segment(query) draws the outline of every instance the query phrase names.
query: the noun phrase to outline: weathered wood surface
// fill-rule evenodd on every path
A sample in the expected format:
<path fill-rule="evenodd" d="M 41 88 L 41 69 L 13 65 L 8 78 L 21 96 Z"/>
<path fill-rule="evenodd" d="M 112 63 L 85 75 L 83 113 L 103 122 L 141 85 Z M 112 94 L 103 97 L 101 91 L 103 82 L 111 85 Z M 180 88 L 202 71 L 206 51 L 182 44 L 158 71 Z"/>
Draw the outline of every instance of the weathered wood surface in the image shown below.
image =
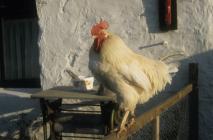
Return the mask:
<path fill-rule="evenodd" d="M 159 115 L 157 116 L 156 117 L 153 121 L 153 140 L 160 140 L 160 116 Z"/>
<path fill-rule="evenodd" d="M 155 107 L 137 117 L 136 118 L 136 124 L 135 124 L 125 132 L 121 133 L 119 140 L 126 140 L 128 136 L 129 136 L 135 133 L 145 126 L 146 124 L 150 122 L 158 116 L 164 111 L 170 107 L 177 103 L 186 96 L 190 93 L 191 93 L 192 89 L 192 84 L 189 84 L 181 90 L 171 97 L 167 99 L 167 100 Z M 108 135 L 105 137 L 103 138 L 106 140 L 117 140 L 116 132 L 115 132 Z"/>
<path fill-rule="evenodd" d="M 113 97 L 97 95 L 97 91 L 80 92 L 76 91 L 68 91 L 57 89 L 49 89 L 49 90 L 38 92 L 40 93 L 33 94 L 32 93 L 31 98 L 36 98 L 53 99 L 59 98 L 74 99 L 85 99 L 89 100 L 104 101 L 114 101 L 115 99 Z"/>

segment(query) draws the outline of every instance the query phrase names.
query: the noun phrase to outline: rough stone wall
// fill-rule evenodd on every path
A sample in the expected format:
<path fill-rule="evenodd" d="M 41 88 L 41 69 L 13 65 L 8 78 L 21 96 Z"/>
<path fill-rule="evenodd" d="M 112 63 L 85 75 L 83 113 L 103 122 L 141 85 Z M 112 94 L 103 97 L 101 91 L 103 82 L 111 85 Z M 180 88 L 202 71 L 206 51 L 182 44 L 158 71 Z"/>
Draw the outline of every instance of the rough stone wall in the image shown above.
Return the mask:
<path fill-rule="evenodd" d="M 200 139 L 205 140 L 209 140 L 213 139 L 213 122 L 211 118 L 213 117 L 213 110 L 212 106 L 213 102 L 213 96 L 212 92 L 213 82 L 213 24 L 213 0 L 177 0 L 178 6 L 178 30 L 163 33 L 158 30 L 158 8 L 157 6 L 158 0 L 37 0 L 37 5 L 39 18 L 39 22 L 41 30 L 41 36 L 39 44 L 40 50 L 41 80 L 43 89 L 47 89 L 59 85 L 71 85 L 71 78 L 67 71 L 70 70 L 79 75 L 91 75 L 88 69 L 88 51 L 93 41 L 90 35 L 90 30 L 91 26 L 102 18 L 106 20 L 110 23 L 110 30 L 115 33 L 121 36 L 128 46 L 139 53 L 149 57 L 158 58 L 176 51 L 184 51 L 185 56 L 180 58 L 173 58 L 181 63 L 180 71 L 174 78 L 173 88 L 178 89 L 187 83 L 188 77 L 187 71 L 189 62 L 198 62 L 200 70 L 199 75 L 200 99 Z M 138 49 L 152 44 L 158 43 L 164 41 L 168 41 L 168 47 L 161 46 L 142 49 Z"/>

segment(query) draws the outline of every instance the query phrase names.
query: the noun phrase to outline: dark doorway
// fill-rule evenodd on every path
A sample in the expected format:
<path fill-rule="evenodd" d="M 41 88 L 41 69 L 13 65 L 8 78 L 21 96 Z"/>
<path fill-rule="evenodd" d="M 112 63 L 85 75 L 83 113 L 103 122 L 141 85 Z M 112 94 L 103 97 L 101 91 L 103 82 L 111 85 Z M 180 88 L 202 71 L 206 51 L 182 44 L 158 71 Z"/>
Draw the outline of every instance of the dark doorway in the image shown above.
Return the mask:
<path fill-rule="evenodd" d="M 38 39 L 39 30 L 38 21 L 35 0 L 1 0 L 0 5 L 0 23 L 1 21 L 0 28 L 0 87 L 13 87 L 32 88 L 36 87 L 36 88 L 40 87 L 40 73 L 39 58 L 38 43 L 37 45 Z"/>

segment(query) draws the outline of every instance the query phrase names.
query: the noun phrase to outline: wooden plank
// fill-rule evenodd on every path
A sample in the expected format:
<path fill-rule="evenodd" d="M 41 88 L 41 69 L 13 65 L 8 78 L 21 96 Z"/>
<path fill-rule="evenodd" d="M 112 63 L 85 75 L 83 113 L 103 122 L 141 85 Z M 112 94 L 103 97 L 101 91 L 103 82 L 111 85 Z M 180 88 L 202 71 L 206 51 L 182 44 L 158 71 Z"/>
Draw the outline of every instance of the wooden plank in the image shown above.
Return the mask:
<path fill-rule="evenodd" d="M 157 116 L 156 117 L 153 121 L 153 140 L 160 140 L 160 116 L 159 115 Z"/>
<path fill-rule="evenodd" d="M 32 94 L 31 97 L 32 98 L 37 98 L 54 99 L 58 98 L 75 99 L 85 99 L 89 100 L 104 101 L 112 101 L 116 100 L 112 97 L 108 96 L 95 95 L 94 93 L 98 93 L 94 91 L 86 93 L 70 91 L 55 90 L 51 89 L 53 90 L 48 90 L 40 92 L 36 94 Z"/>
<path fill-rule="evenodd" d="M 190 63 L 189 66 L 189 82 L 193 84 L 192 94 L 190 94 L 188 99 L 189 101 L 189 140 L 198 140 L 199 138 L 199 100 L 198 79 L 198 64 L 196 63 Z"/>
<path fill-rule="evenodd" d="M 44 132 L 43 136 L 44 140 L 47 140 L 47 115 L 48 111 L 47 113 L 47 108 L 45 104 L 45 100 L 44 99 L 40 99 L 40 105 L 42 113 L 43 121 L 43 134 Z"/>
<path fill-rule="evenodd" d="M 5 70 L 4 55 L 4 51 L 3 47 L 4 47 L 3 30 L 4 30 L 3 23 L 4 21 L 2 17 L 0 17 L 0 81 L 6 80 L 5 79 Z"/>
<path fill-rule="evenodd" d="M 188 85 L 178 92 L 171 97 L 167 99 L 167 100 L 155 107 L 137 117 L 136 118 L 136 124 L 135 124 L 125 132 L 121 133 L 119 140 L 124 140 L 129 136 L 135 133 L 145 126 L 145 125 L 151 121 L 159 115 L 164 111 L 178 102 L 186 96 L 192 91 L 192 84 L 190 84 Z M 115 132 L 108 135 L 105 137 L 103 138 L 106 140 L 117 140 L 118 138 L 116 136 L 116 132 Z"/>

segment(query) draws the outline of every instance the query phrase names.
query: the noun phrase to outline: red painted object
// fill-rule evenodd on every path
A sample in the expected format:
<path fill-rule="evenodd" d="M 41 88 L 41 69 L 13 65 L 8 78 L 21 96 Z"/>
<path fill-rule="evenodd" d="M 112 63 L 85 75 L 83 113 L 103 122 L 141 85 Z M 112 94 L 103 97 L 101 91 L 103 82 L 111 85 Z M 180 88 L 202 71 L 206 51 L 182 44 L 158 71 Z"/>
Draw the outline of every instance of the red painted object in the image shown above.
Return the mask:
<path fill-rule="evenodd" d="M 171 25 L 172 20 L 171 22 L 172 19 L 171 8 L 171 0 L 166 0 L 166 10 L 165 21 L 168 26 Z"/>
<path fill-rule="evenodd" d="M 177 0 L 158 0 L 159 2 L 158 1 L 159 7 L 159 21 L 160 29 L 163 31 L 176 30 L 177 28 Z"/>

